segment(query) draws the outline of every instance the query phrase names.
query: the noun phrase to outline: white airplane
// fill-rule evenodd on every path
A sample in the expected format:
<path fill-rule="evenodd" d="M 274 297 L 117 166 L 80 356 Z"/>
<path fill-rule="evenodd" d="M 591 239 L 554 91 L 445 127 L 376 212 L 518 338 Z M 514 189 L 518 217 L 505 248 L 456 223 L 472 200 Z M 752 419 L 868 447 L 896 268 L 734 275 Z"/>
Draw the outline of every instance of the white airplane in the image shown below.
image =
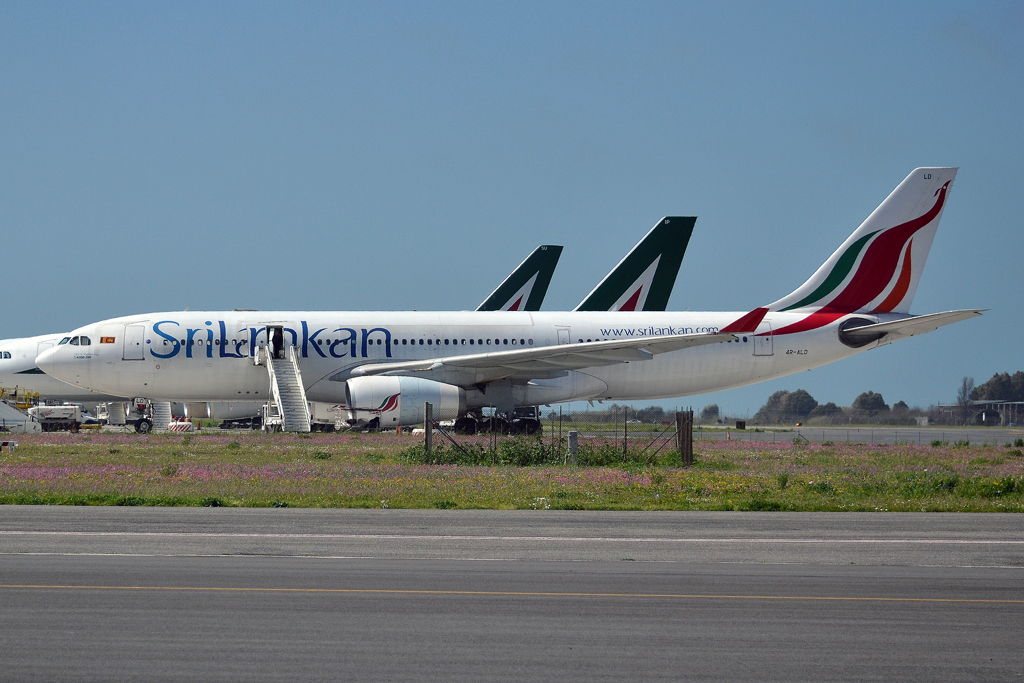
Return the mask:
<path fill-rule="evenodd" d="M 869 349 L 981 314 L 979 309 L 913 316 L 908 312 L 957 169 L 921 168 L 912 172 L 842 245 L 803 285 L 775 302 L 748 312 L 235 312 L 154 313 L 106 320 L 74 330 L 71 342 L 42 352 L 36 362 L 45 372 L 76 386 L 110 394 L 146 396 L 158 400 L 276 400 L 283 405 L 293 392 L 314 401 L 345 403 L 355 420 L 373 414 L 383 427 L 422 423 L 424 400 L 437 406 L 437 419 L 448 419 L 490 406 L 503 413 L 516 407 L 583 399 L 636 400 L 685 396 L 746 385 L 818 367 Z"/>
<path fill-rule="evenodd" d="M 100 403 L 115 398 L 70 385 L 44 373 L 36 364 L 36 357 L 43 351 L 61 344 L 68 344 L 72 338 L 70 334 L 52 334 L 25 338 L 0 340 L 0 386 L 5 392 L 22 397 L 40 396 L 44 399 L 51 397 L 55 400 L 78 403 Z"/>

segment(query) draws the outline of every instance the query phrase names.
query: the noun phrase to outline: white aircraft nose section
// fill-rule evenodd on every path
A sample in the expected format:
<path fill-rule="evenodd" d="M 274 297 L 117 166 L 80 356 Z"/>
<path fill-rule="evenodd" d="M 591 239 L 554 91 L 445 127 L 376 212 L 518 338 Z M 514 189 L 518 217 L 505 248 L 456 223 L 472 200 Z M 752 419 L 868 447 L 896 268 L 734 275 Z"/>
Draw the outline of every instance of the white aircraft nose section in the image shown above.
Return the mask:
<path fill-rule="evenodd" d="M 60 379 L 58 368 L 59 366 L 56 357 L 58 350 L 62 348 L 58 346 L 47 349 L 38 355 L 35 360 L 36 366 L 48 375 Z"/>

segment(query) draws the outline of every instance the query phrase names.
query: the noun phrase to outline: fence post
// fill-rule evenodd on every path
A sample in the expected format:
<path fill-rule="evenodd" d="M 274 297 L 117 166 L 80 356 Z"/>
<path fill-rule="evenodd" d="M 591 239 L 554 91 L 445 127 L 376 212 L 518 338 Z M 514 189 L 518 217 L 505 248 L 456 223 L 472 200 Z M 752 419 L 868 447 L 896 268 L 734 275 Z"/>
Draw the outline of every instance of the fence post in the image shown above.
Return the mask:
<path fill-rule="evenodd" d="M 675 416 L 676 438 L 676 444 L 677 450 L 680 454 L 682 456 L 684 452 L 683 447 L 683 423 L 681 410 L 676 410 Z"/>
<path fill-rule="evenodd" d="M 425 402 L 424 407 L 425 423 L 425 451 L 429 453 L 432 451 L 432 404 L 429 402 Z"/>
<path fill-rule="evenodd" d="M 624 411 L 624 422 L 623 445 L 623 454 L 624 460 L 628 458 L 628 407 Z"/>
<path fill-rule="evenodd" d="M 574 430 L 570 430 L 568 433 L 568 445 L 567 462 L 576 465 L 577 461 L 578 443 L 578 431 Z"/>
<path fill-rule="evenodd" d="M 684 466 L 689 466 L 693 464 L 693 410 L 677 411 L 676 415 L 677 445 Z"/>

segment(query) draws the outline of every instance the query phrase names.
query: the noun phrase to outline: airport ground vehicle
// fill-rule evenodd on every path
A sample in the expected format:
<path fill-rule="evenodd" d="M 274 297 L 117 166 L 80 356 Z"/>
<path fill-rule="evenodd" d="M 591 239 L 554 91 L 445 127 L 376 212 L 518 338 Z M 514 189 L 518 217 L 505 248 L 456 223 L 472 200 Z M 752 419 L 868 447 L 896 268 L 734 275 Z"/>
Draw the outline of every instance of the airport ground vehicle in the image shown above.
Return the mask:
<path fill-rule="evenodd" d="M 63 431 L 77 432 L 84 422 L 83 411 L 79 405 L 60 405 L 58 406 L 35 406 L 28 409 L 28 414 L 39 422 L 44 432 Z"/>
<path fill-rule="evenodd" d="M 260 429 L 262 425 L 262 418 L 258 416 L 247 418 L 226 419 L 221 421 L 219 428 L 227 430 L 234 429 L 252 429 L 250 430 Z"/>
<path fill-rule="evenodd" d="M 113 426 L 128 425 L 133 426 L 136 432 L 144 434 L 152 431 L 154 424 L 153 403 L 144 398 L 136 398 L 128 404 L 118 401 L 97 405 L 97 418 L 104 424 L 108 424 Z"/>

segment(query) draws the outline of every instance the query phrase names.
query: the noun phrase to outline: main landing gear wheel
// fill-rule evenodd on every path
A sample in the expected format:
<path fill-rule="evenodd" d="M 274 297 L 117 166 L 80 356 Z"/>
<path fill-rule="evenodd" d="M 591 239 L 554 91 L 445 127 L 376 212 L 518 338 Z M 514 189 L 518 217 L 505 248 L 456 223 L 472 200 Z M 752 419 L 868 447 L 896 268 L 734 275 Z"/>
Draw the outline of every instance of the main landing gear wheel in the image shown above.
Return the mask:
<path fill-rule="evenodd" d="M 479 431 L 486 433 L 493 433 L 495 432 L 506 435 L 510 433 L 510 424 L 504 418 L 498 417 L 485 417 L 479 424 Z"/>
<path fill-rule="evenodd" d="M 152 423 L 148 418 L 144 418 L 135 423 L 135 428 L 136 432 L 141 434 L 145 434 L 149 433 L 152 429 Z"/>
<path fill-rule="evenodd" d="M 542 431 L 542 424 L 537 420 L 528 418 L 526 419 L 517 420 L 512 423 L 512 433 L 530 435 L 534 435 Z"/>

